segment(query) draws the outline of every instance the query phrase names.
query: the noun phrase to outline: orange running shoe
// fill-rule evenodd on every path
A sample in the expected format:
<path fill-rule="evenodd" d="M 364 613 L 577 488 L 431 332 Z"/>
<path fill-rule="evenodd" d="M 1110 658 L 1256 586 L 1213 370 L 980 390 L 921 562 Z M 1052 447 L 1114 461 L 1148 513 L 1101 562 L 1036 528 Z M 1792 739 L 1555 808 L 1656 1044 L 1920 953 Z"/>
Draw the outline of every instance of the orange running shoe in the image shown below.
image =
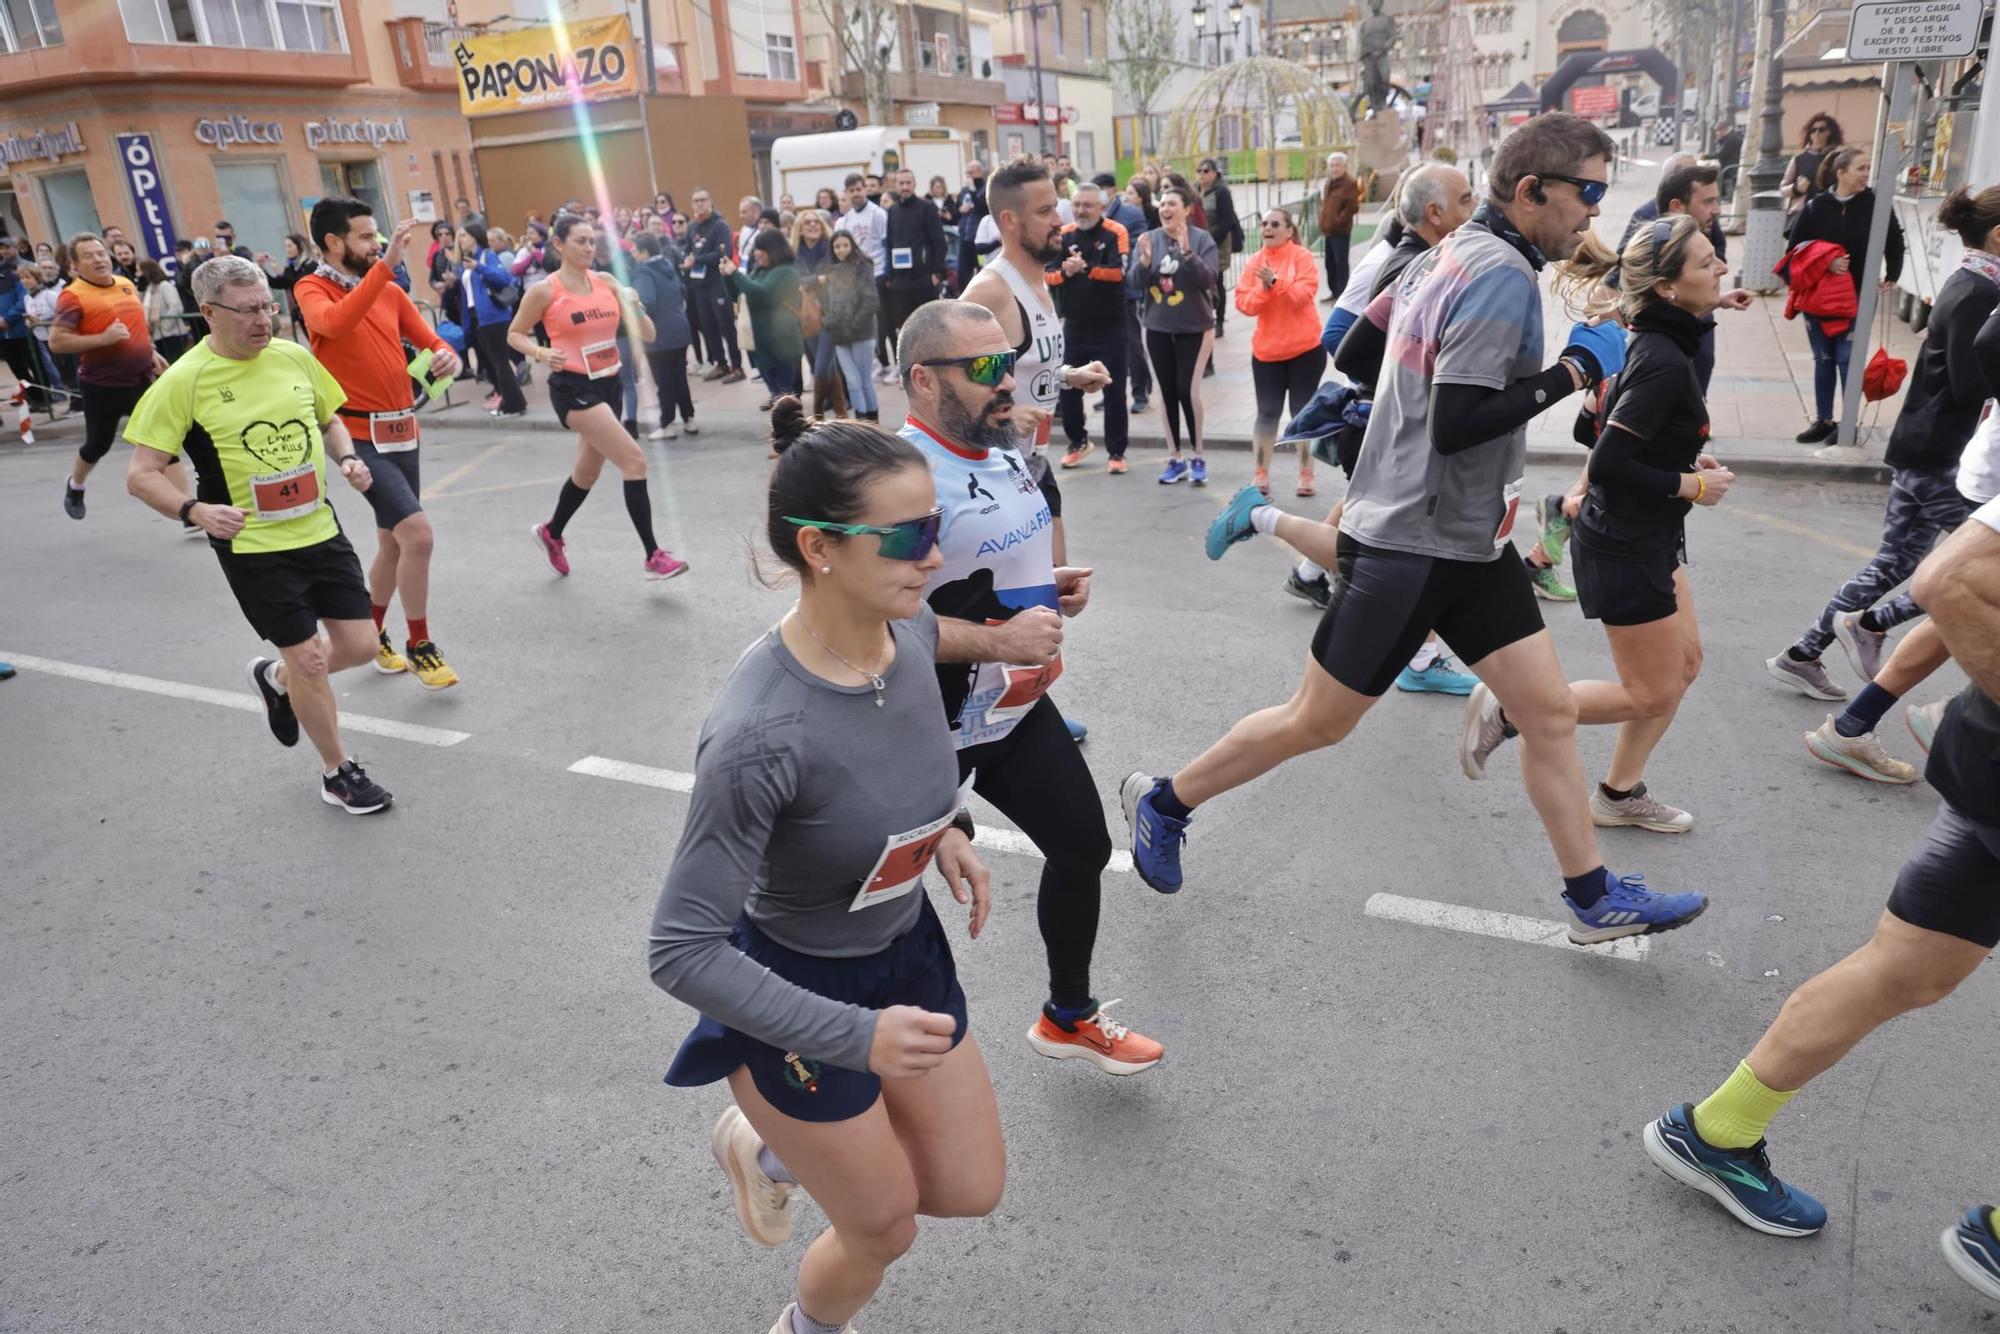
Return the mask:
<path fill-rule="evenodd" d="M 1294 494 L 1299 497 L 1310 497 L 1316 494 L 1314 470 L 1308 467 L 1301 470 Z"/>
<path fill-rule="evenodd" d="M 1127 462 L 1123 457 L 1109 459 L 1107 466 L 1107 473 L 1114 475 L 1123 475 L 1128 471 Z"/>
<path fill-rule="evenodd" d="M 1254 469 L 1253 484 L 1268 497 L 1269 493 L 1269 467 L 1258 467 Z"/>
<path fill-rule="evenodd" d="M 1120 1076 L 1136 1075 L 1157 1065 L 1164 1053 L 1163 1045 L 1136 1033 L 1104 1012 L 1121 1001 L 1113 1000 L 1100 1004 L 1094 1014 L 1076 1021 L 1072 1032 L 1062 1029 L 1044 1013 L 1026 1035 L 1031 1046 L 1041 1054 L 1056 1059 L 1082 1058 L 1090 1061 L 1107 1073 Z"/>
<path fill-rule="evenodd" d="M 1060 465 L 1063 469 L 1074 469 L 1095 449 L 1092 442 L 1086 440 L 1072 448 L 1061 458 Z"/>

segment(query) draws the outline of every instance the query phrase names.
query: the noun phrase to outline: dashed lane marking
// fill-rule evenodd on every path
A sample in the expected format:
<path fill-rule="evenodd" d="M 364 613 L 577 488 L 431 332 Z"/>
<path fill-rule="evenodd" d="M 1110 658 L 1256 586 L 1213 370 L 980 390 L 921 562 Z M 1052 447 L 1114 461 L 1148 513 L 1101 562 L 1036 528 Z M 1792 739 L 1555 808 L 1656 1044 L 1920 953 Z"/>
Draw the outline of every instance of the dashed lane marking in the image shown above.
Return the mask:
<path fill-rule="evenodd" d="M 686 794 L 694 789 L 694 774 L 644 765 L 594 755 L 585 757 L 567 767 L 569 772 Z M 977 816 L 976 848 L 1041 859 L 1041 853 L 1024 833 L 996 822 L 998 817 L 987 808 Z M 1114 849 L 1107 870 L 1120 873 L 1132 873 L 1133 867 L 1129 850 Z"/>
<path fill-rule="evenodd" d="M 259 714 L 265 712 L 261 700 L 251 694 L 247 682 L 241 690 L 229 691 L 165 680 L 0 650 L 0 660 L 9 661 L 24 674 L 38 672 L 85 682 L 121 688 Z M 343 731 L 375 735 L 437 747 L 451 747 L 471 738 L 468 733 L 341 711 L 338 722 Z"/>
<path fill-rule="evenodd" d="M 1564 924 L 1513 914 L 1379 892 L 1365 901 L 1364 914 L 1381 919 L 1545 946 L 1591 955 L 1629 961 L 1641 961 L 1648 957 L 1651 942 L 1644 936 L 1623 937 L 1603 944 L 1582 946 L 1571 943 Z"/>

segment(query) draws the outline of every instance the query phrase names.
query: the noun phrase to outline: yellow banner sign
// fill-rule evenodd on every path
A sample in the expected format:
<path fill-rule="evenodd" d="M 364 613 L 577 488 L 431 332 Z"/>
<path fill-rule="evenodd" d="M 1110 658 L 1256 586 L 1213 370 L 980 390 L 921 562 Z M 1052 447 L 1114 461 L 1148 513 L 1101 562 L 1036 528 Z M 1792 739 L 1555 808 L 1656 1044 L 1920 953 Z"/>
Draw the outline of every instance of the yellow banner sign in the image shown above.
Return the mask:
<path fill-rule="evenodd" d="M 462 112 L 469 117 L 524 111 L 582 101 L 599 101 L 637 96 L 638 80 L 630 23 L 625 16 L 574 21 L 563 26 L 568 46 L 558 40 L 558 29 L 546 26 L 461 38 L 452 47 L 457 68 Z"/>

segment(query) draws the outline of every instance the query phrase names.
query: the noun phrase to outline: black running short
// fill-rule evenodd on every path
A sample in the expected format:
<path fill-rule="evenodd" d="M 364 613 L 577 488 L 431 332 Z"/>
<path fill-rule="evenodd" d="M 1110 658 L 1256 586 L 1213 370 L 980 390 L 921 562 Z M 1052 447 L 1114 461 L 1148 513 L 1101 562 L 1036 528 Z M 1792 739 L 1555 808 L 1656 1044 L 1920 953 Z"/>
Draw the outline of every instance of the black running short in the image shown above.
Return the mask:
<path fill-rule="evenodd" d="M 238 554 L 216 545 L 215 550 L 226 577 L 244 615 L 258 634 L 282 649 L 302 643 L 317 635 L 320 621 L 371 620 L 371 602 L 357 557 L 343 533 L 322 542 L 286 551 Z"/>
<path fill-rule="evenodd" d="M 421 511 L 419 449 L 383 453 L 371 442 L 356 436 L 353 441 L 355 451 L 369 469 L 372 479 L 370 487 L 363 495 L 374 512 L 378 529 L 392 530 L 405 519 Z"/>
<path fill-rule="evenodd" d="M 1540 632 L 1544 627 L 1523 562 L 1510 542 L 1491 562 L 1471 562 L 1371 547 L 1344 533 L 1338 539 L 1338 567 L 1330 601 L 1311 644 L 1315 659 L 1340 683 L 1367 697 L 1381 696 L 1434 628 L 1460 660 L 1474 667 L 1491 653 Z"/>
<path fill-rule="evenodd" d="M 133 412 L 150 385 L 127 386 L 84 383 L 79 387 L 83 403 L 85 438 L 78 454 L 87 462 L 96 464 L 108 453 L 117 439 L 120 423 Z"/>
<path fill-rule="evenodd" d="M 1935 818 L 1902 867 L 1887 905 L 1888 911 L 1909 925 L 1958 937 L 1990 949 L 2000 946 L 2000 828 L 1974 821 L 1943 800 Z"/>
<path fill-rule="evenodd" d="M 612 374 L 596 379 L 570 371 L 555 371 L 548 378 L 550 400 L 560 424 L 567 426 L 570 413 L 588 409 L 599 404 L 610 405 L 615 418 L 622 410 L 623 392 L 620 375 Z"/>
<path fill-rule="evenodd" d="M 1675 550 L 1614 554 L 1586 541 L 1579 531 L 1572 539 L 1570 550 L 1580 610 L 1586 619 L 1598 620 L 1609 626 L 1633 626 L 1647 624 L 1674 616 L 1679 608 L 1674 576 L 1679 560 Z"/>

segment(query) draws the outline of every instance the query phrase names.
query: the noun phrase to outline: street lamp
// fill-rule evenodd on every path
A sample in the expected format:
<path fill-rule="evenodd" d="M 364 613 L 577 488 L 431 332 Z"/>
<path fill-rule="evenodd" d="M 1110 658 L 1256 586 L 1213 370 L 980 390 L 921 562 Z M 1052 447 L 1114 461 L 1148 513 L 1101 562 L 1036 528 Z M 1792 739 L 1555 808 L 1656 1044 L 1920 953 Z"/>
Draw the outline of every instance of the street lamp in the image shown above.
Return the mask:
<path fill-rule="evenodd" d="M 1227 34 L 1219 27 L 1212 33 L 1206 32 L 1214 4 L 1212 0 L 1209 5 L 1195 9 L 1192 16 L 1198 42 L 1207 37 L 1212 37 L 1216 43 L 1216 54 L 1214 63 L 1219 64 L 1222 43 L 1225 35 L 1233 36 L 1242 23 L 1244 12 L 1243 0 L 1229 0 L 1226 11 L 1230 27 Z"/>

